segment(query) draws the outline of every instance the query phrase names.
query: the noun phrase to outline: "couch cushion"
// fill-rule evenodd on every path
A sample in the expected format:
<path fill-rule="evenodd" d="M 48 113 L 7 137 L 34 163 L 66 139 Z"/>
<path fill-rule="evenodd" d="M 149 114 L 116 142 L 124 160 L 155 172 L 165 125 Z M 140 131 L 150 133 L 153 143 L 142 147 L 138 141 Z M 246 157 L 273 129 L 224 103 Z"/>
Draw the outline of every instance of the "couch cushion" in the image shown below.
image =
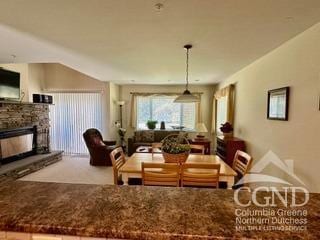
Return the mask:
<path fill-rule="evenodd" d="M 150 130 L 143 130 L 141 131 L 136 131 L 134 137 L 135 142 L 145 142 L 150 143 L 154 142 L 154 131 Z"/>
<path fill-rule="evenodd" d="M 152 144 L 153 143 L 145 142 L 136 142 L 138 143 L 133 143 L 133 146 L 136 148 L 142 146 L 151 146 Z"/>
<path fill-rule="evenodd" d="M 169 135 L 175 134 L 179 134 L 179 131 L 173 131 L 163 130 L 161 131 L 160 129 L 159 131 L 155 131 L 154 140 L 154 142 L 160 142 L 166 137 Z"/>

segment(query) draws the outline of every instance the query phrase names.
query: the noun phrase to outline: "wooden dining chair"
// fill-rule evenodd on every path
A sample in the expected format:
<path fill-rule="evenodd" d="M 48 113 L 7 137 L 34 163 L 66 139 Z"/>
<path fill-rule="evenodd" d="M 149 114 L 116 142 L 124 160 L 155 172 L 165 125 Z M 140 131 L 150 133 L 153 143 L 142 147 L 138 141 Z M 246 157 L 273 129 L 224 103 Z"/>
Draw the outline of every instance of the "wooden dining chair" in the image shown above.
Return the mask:
<path fill-rule="evenodd" d="M 194 186 L 213 187 L 218 188 L 219 186 L 220 164 L 198 163 L 184 163 L 181 167 L 181 186 Z"/>
<path fill-rule="evenodd" d="M 151 151 L 152 155 L 156 153 L 161 153 L 161 150 L 160 150 L 162 146 L 162 143 L 156 142 L 157 143 L 152 143 L 152 147 Z"/>
<path fill-rule="evenodd" d="M 192 153 L 193 154 L 199 154 L 204 155 L 205 153 L 205 149 L 204 145 L 200 145 L 190 144 L 191 151 L 194 150 Z"/>
<path fill-rule="evenodd" d="M 144 185 L 159 186 L 173 186 L 177 187 L 179 186 L 180 174 L 180 165 L 173 163 L 150 163 L 142 162 L 142 184 Z"/>
<path fill-rule="evenodd" d="M 237 172 L 239 176 L 237 177 L 241 177 L 243 176 L 248 172 L 250 165 L 252 161 L 252 157 L 248 154 L 242 151 L 238 150 L 235 155 L 232 168 Z"/>
<path fill-rule="evenodd" d="M 125 155 L 123 151 L 122 147 L 119 147 L 115 149 L 110 153 L 110 156 L 112 163 L 113 168 L 114 182 L 115 185 L 119 185 L 121 181 L 119 174 L 119 170 L 124 164 L 126 160 L 125 159 Z"/>

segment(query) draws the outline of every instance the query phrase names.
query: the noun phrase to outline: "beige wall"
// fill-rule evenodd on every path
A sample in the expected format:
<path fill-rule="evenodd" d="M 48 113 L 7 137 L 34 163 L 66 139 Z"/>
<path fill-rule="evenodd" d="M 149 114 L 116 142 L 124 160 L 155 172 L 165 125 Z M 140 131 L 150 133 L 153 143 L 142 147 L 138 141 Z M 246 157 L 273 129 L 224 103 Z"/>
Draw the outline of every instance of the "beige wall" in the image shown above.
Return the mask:
<path fill-rule="evenodd" d="M 269 149 L 275 153 L 282 159 L 294 159 L 295 174 L 305 182 L 307 186 L 313 191 L 320 192 L 320 150 L 319 146 L 320 126 L 319 95 L 320 97 L 320 23 L 311 28 L 273 51 L 224 81 L 219 87 L 223 87 L 231 83 L 236 83 L 235 135 L 245 140 L 248 146 L 248 150 L 253 156 L 255 161 L 258 161 Z M 267 91 L 271 89 L 280 88 L 281 87 L 290 86 L 291 90 L 289 116 L 289 121 L 275 121 L 266 119 L 267 104 Z"/>
<path fill-rule="evenodd" d="M 102 133 L 105 139 L 117 139 L 117 135 L 114 127 L 113 120 L 117 114 L 116 109 L 113 108 L 113 101 L 115 101 L 119 95 L 117 92 L 117 85 L 107 82 L 103 82 L 93 78 L 75 70 L 61 64 L 55 63 L 50 63 L 48 64 L 44 64 L 45 79 L 44 84 L 44 88 L 45 92 L 66 91 L 76 92 L 91 91 L 98 91 L 102 93 L 102 103 L 103 126 Z"/>
<path fill-rule="evenodd" d="M 32 102 L 32 93 L 46 93 L 64 91 L 76 92 L 87 91 L 97 91 L 102 93 L 102 104 L 103 126 L 102 133 L 106 139 L 118 139 L 114 122 L 118 119 L 119 111 L 115 104 L 118 99 L 120 94 L 118 85 L 112 83 L 100 81 L 75 70 L 58 63 L 35 63 L 31 64 L 1 64 L 0 67 L 21 73 L 20 77 L 21 91 L 25 92 L 24 102 Z"/>
<path fill-rule="evenodd" d="M 32 94 L 34 93 L 38 93 L 36 94 L 42 93 L 44 87 L 44 83 L 45 75 L 43 64 L 40 64 L 35 63 L 31 64 L 28 64 L 29 70 L 28 74 L 29 76 L 28 88 L 29 94 L 29 101 L 32 101 L 33 99 Z"/>
<path fill-rule="evenodd" d="M 124 107 L 123 114 L 123 124 L 128 128 L 127 137 L 132 136 L 133 130 L 130 126 L 130 116 L 131 96 L 130 92 L 137 92 L 156 93 L 158 92 L 179 93 L 183 92 L 185 86 L 181 85 L 121 85 L 120 90 L 120 98 L 126 102 Z M 212 102 L 214 90 L 214 85 L 190 85 L 190 90 L 194 92 L 203 92 L 201 99 L 201 117 L 203 121 L 207 127 L 209 132 L 211 132 L 212 112 Z M 206 134 L 212 141 L 212 137 L 210 133 Z"/>
<path fill-rule="evenodd" d="M 37 93 L 41 93 L 42 91 L 43 82 L 44 76 L 43 65 L 41 64 L 0 64 L 0 67 L 20 73 L 20 82 L 21 92 L 22 92 L 26 93 L 22 100 L 24 102 L 32 101 L 32 94 Z"/>
<path fill-rule="evenodd" d="M 56 91 L 63 90 L 77 91 L 84 90 L 100 91 L 106 89 L 106 82 L 103 82 L 82 73 L 66 66 L 58 63 L 49 63 L 47 64 L 43 64 L 46 78 L 45 79 L 44 90 L 52 90 Z"/>
<path fill-rule="evenodd" d="M 29 90 L 28 86 L 29 82 L 29 71 L 28 64 L 1 64 L 0 67 L 4 68 L 5 69 L 17 72 L 21 73 L 20 74 L 20 87 L 21 93 L 22 93 L 23 91 L 25 95 L 22 100 L 24 102 L 28 102 L 29 100 Z M 21 94 L 21 98 L 23 95 Z"/>

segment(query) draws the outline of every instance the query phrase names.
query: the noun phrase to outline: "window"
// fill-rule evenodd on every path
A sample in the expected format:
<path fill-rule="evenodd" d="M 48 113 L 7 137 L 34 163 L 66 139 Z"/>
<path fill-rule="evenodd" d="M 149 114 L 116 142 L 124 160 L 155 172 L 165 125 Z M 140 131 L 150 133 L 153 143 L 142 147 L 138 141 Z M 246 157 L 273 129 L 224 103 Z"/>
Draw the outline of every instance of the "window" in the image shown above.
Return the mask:
<path fill-rule="evenodd" d="M 194 129 L 195 125 L 196 117 L 196 108 L 195 103 L 174 103 L 175 96 L 137 96 L 137 129 L 146 129 L 146 122 L 149 120 L 154 120 L 158 121 L 157 128 L 160 128 L 160 122 L 163 121 L 165 122 L 167 128 L 171 126 L 183 126 L 188 129 Z"/>
<path fill-rule="evenodd" d="M 227 122 L 227 99 L 226 97 L 222 97 L 218 99 L 216 103 L 217 104 L 216 117 L 216 121 L 217 131 L 220 132 L 221 132 L 220 130 L 221 124 L 225 124 L 223 123 Z"/>
<path fill-rule="evenodd" d="M 83 139 L 82 135 L 85 130 L 89 128 L 96 128 L 101 130 L 102 126 L 102 120 L 101 93 L 55 93 L 53 94 L 55 106 L 50 106 L 50 111 L 51 127 L 50 131 L 51 139 L 51 147 L 55 150 L 62 150 L 66 153 L 71 154 L 87 154 L 88 152 Z"/>
<path fill-rule="evenodd" d="M 214 95 L 214 105 L 215 114 L 213 114 L 214 119 L 213 120 L 215 124 L 214 123 L 214 127 L 215 133 L 219 135 L 221 132 L 220 130 L 221 124 L 228 122 L 231 124 L 235 123 L 234 122 L 234 114 L 235 94 L 235 86 L 232 84 L 224 88 L 218 90 Z"/>

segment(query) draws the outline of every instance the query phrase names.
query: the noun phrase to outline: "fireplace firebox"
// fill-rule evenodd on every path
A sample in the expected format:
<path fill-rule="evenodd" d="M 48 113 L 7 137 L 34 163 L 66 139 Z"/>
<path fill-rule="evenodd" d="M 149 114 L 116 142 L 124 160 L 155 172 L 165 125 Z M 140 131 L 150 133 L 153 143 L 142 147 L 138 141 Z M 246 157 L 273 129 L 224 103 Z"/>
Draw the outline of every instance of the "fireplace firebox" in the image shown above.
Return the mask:
<path fill-rule="evenodd" d="M 37 148 L 37 129 L 36 125 L 31 127 L 25 127 L 21 128 L 9 129 L 0 130 L 0 164 L 5 164 L 14 161 L 36 154 Z"/>

